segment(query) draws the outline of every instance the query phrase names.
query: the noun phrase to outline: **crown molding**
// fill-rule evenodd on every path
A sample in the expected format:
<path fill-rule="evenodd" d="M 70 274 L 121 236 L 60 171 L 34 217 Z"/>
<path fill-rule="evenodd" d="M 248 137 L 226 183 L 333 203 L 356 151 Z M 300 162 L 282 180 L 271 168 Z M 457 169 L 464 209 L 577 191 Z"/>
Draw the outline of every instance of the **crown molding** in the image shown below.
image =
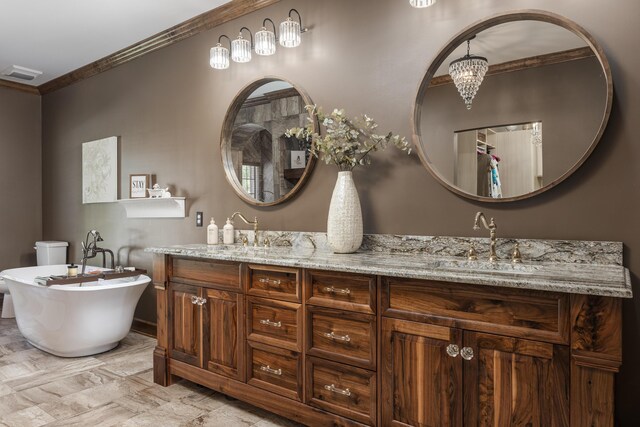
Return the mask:
<path fill-rule="evenodd" d="M 40 91 L 37 87 L 21 83 L 11 81 L 2 79 L 0 79 L 0 88 L 6 88 L 16 90 L 27 93 L 38 95 L 40 95 Z"/>
<path fill-rule="evenodd" d="M 111 69 L 147 54 L 185 39 L 260 9 L 276 3 L 281 0 L 233 0 L 228 3 L 197 16 L 103 58 L 68 73 L 41 85 L 37 88 L 40 94 L 45 95 L 75 83 Z"/>

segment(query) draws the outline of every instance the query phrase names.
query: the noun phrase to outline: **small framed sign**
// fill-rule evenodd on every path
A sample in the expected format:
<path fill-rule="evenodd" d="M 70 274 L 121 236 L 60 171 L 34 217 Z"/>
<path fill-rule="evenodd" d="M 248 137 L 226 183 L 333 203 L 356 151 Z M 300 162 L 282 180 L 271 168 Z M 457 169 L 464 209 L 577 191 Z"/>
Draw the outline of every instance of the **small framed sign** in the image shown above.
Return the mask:
<path fill-rule="evenodd" d="M 306 152 L 304 151 L 291 151 L 291 169 L 296 169 L 305 168 L 306 166 Z"/>
<path fill-rule="evenodd" d="M 146 198 L 147 196 L 146 192 L 147 188 L 150 188 L 151 182 L 151 174 L 130 174 L 130 185 L 129 198 L 133 199 L 138 198 Z"/>

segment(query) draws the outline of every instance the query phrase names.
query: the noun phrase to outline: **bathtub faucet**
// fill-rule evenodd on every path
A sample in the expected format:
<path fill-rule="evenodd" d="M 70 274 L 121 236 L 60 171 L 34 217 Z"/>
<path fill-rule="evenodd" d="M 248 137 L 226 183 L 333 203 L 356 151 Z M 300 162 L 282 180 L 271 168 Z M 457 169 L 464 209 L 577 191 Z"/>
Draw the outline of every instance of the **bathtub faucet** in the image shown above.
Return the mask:
<path fill-rule="evenodd" d="M 115 269 L 115 264 L 114 255 L 112 251 L 108 249 L 100 248 L 97 243 L 103 241 L 103 239 L 100 234 L 97 230 L 90 230 L 87 234 L 84 242 L 82 242 L 82 249 L 83 253 L 81 274 L 85 274 L 87 260 L 96 257 L 97 253 L 102 253 L 103 259 L 103 268 L 107 267 L 106 266 L 106 253 L 110 254 L 111 258 L 111 269 Z"/>

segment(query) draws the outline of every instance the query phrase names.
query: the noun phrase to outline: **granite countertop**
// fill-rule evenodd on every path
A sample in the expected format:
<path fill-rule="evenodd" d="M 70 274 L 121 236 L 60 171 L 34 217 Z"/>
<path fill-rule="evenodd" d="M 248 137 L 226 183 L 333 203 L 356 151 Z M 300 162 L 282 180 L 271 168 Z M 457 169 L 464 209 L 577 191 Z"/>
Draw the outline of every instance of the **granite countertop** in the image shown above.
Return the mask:
<path fill-rule="evenodd" d="M 155 247 L 147 248 L 146 252 L 179 256 L 272 265 L 410 278 L 474 284 L 480 285 L 616 297 L 632 298 L 632 290 L 629 271 L 619 263 L 597 254 L 569 260 L 569 262 L 530 260 L 523 254 L 525 260 L 520 264 L 513 264 L 507 260 L 490 263 L 481 257 L 476 261 L 469 261 L 464 257 L 429 253 L 429 250 L 391 250 L 387 240 L 386 250 L 376 250 L 375 245 L 365 244 L 358 252 L 351 254 L 335 254 L 320 245 L 313 244 L 309 248 L 295 244 L 265 248 L 244 247 L 240 245 L 208 245 L 198 244 Z M 603 247 L 610 251 L 611 247 L 617 248 L 616 242 L 580 242 L 586 248 L 598 248 Z M 538 244 L 527 243 L 537 249 Z M 365 243 L 370 243 L 372 239 L 365 239 Z M 572 249 L 577 252 L 577 245 Z M 619 245 L 621 255 L 622 244 Z"/>

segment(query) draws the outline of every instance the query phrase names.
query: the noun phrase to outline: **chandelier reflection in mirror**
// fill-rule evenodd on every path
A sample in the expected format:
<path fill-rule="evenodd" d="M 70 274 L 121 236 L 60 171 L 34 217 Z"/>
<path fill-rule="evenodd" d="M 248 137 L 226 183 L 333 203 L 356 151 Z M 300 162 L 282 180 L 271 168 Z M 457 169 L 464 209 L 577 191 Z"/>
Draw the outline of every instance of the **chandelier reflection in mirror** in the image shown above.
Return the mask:
<path fill-rule="evenodd" d="M 214 69 L 223 70 L 229 68 L 230 63 L 230 59 L 238 63 L 244 63 L 252 61 L 252 49 L 257 55 L 264 56 L 269 56 L 275 54 L 277 42 L 283 47 L 292 48 L 301 45 L 301 34 L 309 30 L 302 25 L 302 19 L 300 13 L 295 9 L 291 9 L 286 19 L 280 25 L 280 35 L 278 36 L 275 23 L 270 18 L 264 18 L 261 30 L 255 33 L 255 38 L 248 27 L 242 27 L 237 38 L 232 41 L 225 35 L 220 35 L 217 45 L 210 49 L 210 66 Z M 221 42 L 223 37 L 229 41 L 229 48 L 223 46 Z M 249 33 L 249 39 L 243 37 L 243 29 Z M 292 19 L 292 13 L 296 12 L 297 20 Z M 267 21 L 271 24 L 269 29 L 267 26 Z"/>
<path fill-rule="evenodd" d="M 470 41 L 476 37 L 474 36 L 467 40 L 467 54 L 460 58 L 451 62 L 449 66 L 449 73 L 454 83 L 465 103 L 467 109 L 471 109 L 473 100 L 480 86 L 489 67 L 487 58 L 470 54 Z"/>
<path fill-rule="evenodd" d="M 414 7 L 415 8 L 425 8 L 431 6 L 435 4 L 437 0 L 410 0 L 410 5 Z"/>

